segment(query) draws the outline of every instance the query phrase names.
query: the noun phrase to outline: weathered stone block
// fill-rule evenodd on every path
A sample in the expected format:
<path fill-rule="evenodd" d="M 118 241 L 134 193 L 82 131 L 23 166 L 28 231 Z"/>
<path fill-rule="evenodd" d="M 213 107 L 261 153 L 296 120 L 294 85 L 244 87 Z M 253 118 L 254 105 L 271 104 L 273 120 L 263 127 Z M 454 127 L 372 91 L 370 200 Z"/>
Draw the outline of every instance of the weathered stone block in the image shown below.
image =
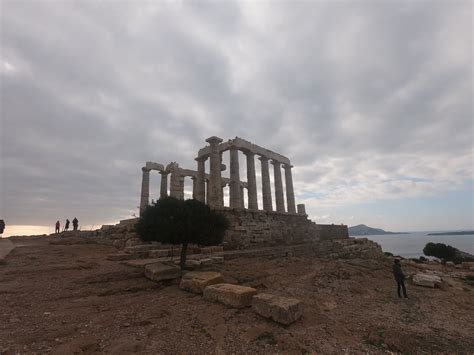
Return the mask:
<path fill-rule="evenodd" d="M 140 259 L 125 261 L 124 264 L 128 266 L 134 267 L 141 268 L 145 267 L 147 265 L 161 262 L 166 260 L 167 259 L 163 260 L 162 258 L 153 258 L 149 259 Z"/>
<path fill-rule="evenodd" d="M 213 259 L 209 258 L 205 258 L 200 260 L 200 264 L 204 266 L 208 265 L 212 265 L 214 263 Z"/>
<path fill-rule="evenodd" d="M 465 269 L 471 269 L 469 268 L 474 267 L 474 262 L 462 262 L 462 267 Z"/>
<path fill-rule="evenodd" d="M 169 250 L 165 249 L 161 249 L 157 250 L 151 250 L 148 254 L 150 258 L 167 257 L 169 254 Z"/>
<path fill-rule="evenodd" d="M 418 273 L 413 276 L 412 280 L 414 284 L 422 286 L 434 288 L 437 285 L 441 284 L 442 281 L 440 277 L 436 275 Z"/>
<path fill-rule="evenodd" d="M 122 253 L 118 253 L 116 254 L 111 254 L 107 256 L 107 260 L 116 261 L 130 260 L 134 258 L 135 258 L 135 256 L 131 254 Z"/>
<path fill-rule="evenodd" d="M 200 260 L 191 259 L 187 259 L 189 260 L 186 260 L 186 267 L 189 268 L 195 268 L 200 266 L 201 264 Z"/>
<path fill-rule="evenodd" d="M 204 289 L 203 295 L 206 300 L 214 302 L 218 302 L 235 308 L 241 308 L 250 307 L 252 298 L 258 292 L 253 288 L 243 286 L 231 284 L 222 283 L 208 286 Z"/>
<path fill-rule="evenodd" d="M 178 278 L 181 276 L 181 270 L 177 267 L 173 265 L 166 264 L 160 263 L 156 263 L 152 264 L 145 265 L 145 276 L 153 281 L 157 281 L 170 280 Z"/>
<path fill-rule="evenodd" d="M 225 282 L 221 274 L 217 272 L 200 272 L 196 271 L 194 272 L 189 272 L 184 275 L 182 279 L 179 287 L 184 290 L 186 290 L 195 293 L 202 294 L 204 290 L 207 286 L 221 283 Z"/>
<path fill-rule="evenodd" d="M 274 320 L 276 322 L 286 325 L 290 324 L 301 318 L 303 311 L 303 306 L 300 300 L 267 294 L 258 294 L 253 297 L 252 302 L 252 310 L 256 313 L 266 318 Z"/>

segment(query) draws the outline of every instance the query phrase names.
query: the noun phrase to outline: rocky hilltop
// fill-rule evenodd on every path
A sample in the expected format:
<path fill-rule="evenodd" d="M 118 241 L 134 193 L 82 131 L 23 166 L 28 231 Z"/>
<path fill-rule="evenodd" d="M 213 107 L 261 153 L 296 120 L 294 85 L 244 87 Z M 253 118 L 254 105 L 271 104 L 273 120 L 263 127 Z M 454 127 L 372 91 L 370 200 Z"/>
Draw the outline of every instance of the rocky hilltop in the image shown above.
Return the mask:
<path fill-rule="evenodd" d="M 382 229 L 369 227 L 363 224 L 358 225 L 354 226 L 348 228 L 349 234 L 351 236 L 360 236 L 373 235 L 394 234 L 407 234 L 405 233 L 401 233 L 386 231 Z"/>
<path fill-rule="evenodd" d="M 301 318 L 290 325 L 282 325 L 253 312 L 253 307 L 235 308 L 215 302 L 204 296 L 184 291 L 179 282 L 158 282 L 146 277 L 147 267 L 137 262 L 147 259 L 127 260 L 109 260 L 118 250 L 114 246 L 103 243 L 105 236 L 70 232 L 58 236 L 18 237 L 9 239 L 17 246 L 0 265 L 0 297 L 2 325 L 0 329 L 0 353 L 100 354 L 140 354 L 292 354 L 315 353 L 322 354 L 471 353 L 474 346 L 471 316 L 474 306 L 471 264 L 455 266 L 433 262 L 419 264 L 402 259 L 403 272 L 407 275 L 408 299 L 398 299 L 392 273 L 392 259 L 385 256 L 363 237 L 321 242 L 334 244 L 334 248 L 308 249 L 306 255 L 298 250 L 286 250 L 278 256 L 263 249 L 251 251 L 259 255 L 237 255 L 225 253 L 248 252 L 244 250 L 224 252 L 220 263 L 201 263 L 199 271 L 220 274 L 225 283 L 254 289 L 260 294 L 299 300 L 304 308 Z M 416 285 L 411 280 L 421 272 L 424 276 Z M 208 259 L 217 255 L 199 251 Z M 148 250 L 156 257 L 162 250 Z M 156 247 L 150 244 L 132 248 Z M 112 235 L 118 237 L 117 227 Z"/>

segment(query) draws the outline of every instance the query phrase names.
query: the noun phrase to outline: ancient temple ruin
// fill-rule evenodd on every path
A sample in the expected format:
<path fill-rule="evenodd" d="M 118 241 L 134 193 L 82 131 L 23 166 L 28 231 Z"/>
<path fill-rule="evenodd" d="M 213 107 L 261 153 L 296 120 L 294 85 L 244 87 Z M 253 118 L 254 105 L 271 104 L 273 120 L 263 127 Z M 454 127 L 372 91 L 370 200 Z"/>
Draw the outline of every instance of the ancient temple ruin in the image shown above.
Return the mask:
<path fill-rule="evenodd" d="M 229 185 L 229 207 L 236 209 L 246 209 L 244 202 L 245 189 L 247 193 L 247 210 L 259 210 L 257 194 L 257 183 L 255 161 L 255 155 L 261 162 L 262 210 L 296 214 L 296 209 L 290 160 L 284 156 L 237 137 L 224 143 L 221 138 L 213 136 L 205 140 L 210 144 L 199 150 L 196 158 L 197 164 L 197 170 L 193 170 L 180 168 L 178 163 L 173 162 L 165 166 L 159 163 L 149 162 L 141 169 L 143 173 L 140 206 L 141 213 L 149 202 L 150 171 L 155 170 L 161 175 L 160 198 L 170 196 L 179 199 L 184 199 L 184 177 L 190 177 L 193 181 L 193 189 L 192 196 L 198 200 L 204 202 L 213 208 L 220 208 L 224 206 L 224 196 L 223 189 Z M 244 152 L 246 160 L 247 181 L 241 181 L 238 155 L 238 151 Z M 227 168 L 222 163 L 222 154 L 227 151 L 230 155 L 230 178 L 222 178 L 222 172 Z M 272 200 L 272 188 L 270 178 L 269 161 L 273 165 L 274 179 L 273 189 L 274 193 L 275 209 Z M 283 166 L 286 191 L 286 210 L 281 168 Z M 298 213 L 305 214 L 304 205 L 298 205 Z M 205 163 L 209 158 L 209 173 L 205 172 Z M 168 195 L 168 175 L 170 175 L 170 186 Z"/>
<path fill-rule="evenodd" d="M 199 150 L 196 158 L 197 170 L 183 169 L 175 161 L 165 166 L 159 163 L 149 162 L 141 169 L 143 173 L 140 206 L 141 213 L 149 203 L 150 171 L 158 171 L 161 176 L 160 197 L 170 196 L 179 199 L 184 199 L 184 179 L 189 176 L 193 181 L 192 196 L 208 205 L 226 216 L 230 223 L 230 227 L 226 233 L 223 244 L 226 250 L 245 249 L 252 249 L 271 246 L 300 246 L 317 241 L 348 238 L 347 225 L 329 225 L 317 224 L 307 218 L 304 205 L 295 203 L 292 174 L 292 166 L 290 160 L 284 156 L 237 137 L 226 142 L 214 136 L 207 139 L 208 145 Z M 261 178 L 261 207 L 258 202 L 255 156 L 260 160 Z M 246 157 L 247 182 L 240 180 L 239 149 Z M 229 179 L 221 175 L 227 168 L 222 162 L 223 153 L 229 151 Z M 229 185 L 229 205 L 224 208 L 224 188 Z M 273 187 L 271 183 L 269 161 L 273 166 Z M 282 166 L 284 170 L 285 191 L 283 185 Z M 209 160 L 209 172 L 205 170 L 207 160 Z M 247 193 L 247 204 L 245 204 L 245 193 Z"/>

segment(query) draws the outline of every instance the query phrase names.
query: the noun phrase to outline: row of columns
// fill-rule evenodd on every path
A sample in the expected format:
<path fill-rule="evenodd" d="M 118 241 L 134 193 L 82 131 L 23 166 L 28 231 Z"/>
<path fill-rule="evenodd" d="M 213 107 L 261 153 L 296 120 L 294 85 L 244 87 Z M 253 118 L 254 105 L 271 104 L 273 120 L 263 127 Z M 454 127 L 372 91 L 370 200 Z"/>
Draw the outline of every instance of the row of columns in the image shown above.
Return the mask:
<path fill-rule="evenodd" d="M 210 164 L 210 176 L 208 194 L 208 204 L 212 207 L 222 207 L 223 203 L 221 183 L 221 153 L 219 149 L 219 145 L 223 140 L 217 137 L 211 137 L 206 140 L 210 145 L 210 152 L 209 156 Z M 230 153 L 230 208 L 242 208 L 243 204 L 243 198 L 240 184 L 238 152 L 238 148 L 234 145 L 230 145 L 229 149 Z M 247 170 L 248 208 L 258 210 L 255 164 L 254 153 L 250 151 L 243 151 L 247 158 Z M 267 211 L 273 211 L 269 167 L 268 163 L 269 159 L 264 156 L 259 157 L 260 162 L 261 160 L 263 209 Z M 274 167 L 275 196 L 276 212 L 285 212 L 283 188 L 281 170 L 281 163 L 275 160 L 271 160 Z M 292 166 L 288 164 L 284 164 L 285 173 L 287 205 L 289 213 L 296 213 L 296 209 L 291 170 Z M 197 186 L 200 193 L 201 193 L 199 186 L 204 186 L 204 170 L 205 158 L 197 158 L 198 166 Z M 204 202 L 204 194 L 197 194 L 197 199 Z"/>
<path fill-rule="evenodd" d="M 203 157 L 196 158 L 197 164 L 197 170 L 196 177 L 192 176 L 193 184 L 193 198 L 214 207 L 223 207 L 223 195 L 221 171 L 222 170 L 221 155 L 219 148 L 222 139 L 217 137 L 211 137 L 206 140 L 210 145 L 209 161 L 210 169 L 209 179 L 206 179 L 205 162 L 207 158 Z M 230 208 L 244 208 L 244 189 L 240 180 L 240 171 L 238 155 L 238 147 L 230 144 L 229 148 L 230 154 Z M 179 199 L 184 199 L 184 176 L 181 175 L 177 165 L 169 171 L 161 171 L 160 198 L 166 197 L 168 189 L 168 174 L 171 174 L 170 185 L 170 196 Z M 258 210 L 255 159 L 255 153 L 248 150 L 242 150 L 246 157 L 248 208 L 252 210 Z M 260 155 L 261 169 L 263 210 L 273 211 L 272 196 L 269 167 L 269 158 Z M 276 212 L 285 212 L 284 197 L 281 168 L 282 162 L 272 159 L 274 174 L 275 202 Z M 287 208 L 289 213 L 296 213 L 295 199 L 293 187 L 291 164 L 283 164 L 285 172 Z M 151 169 L 143 166 L 143 171 L 140 207 L 140 213 L 147 207 L 149 199 L 149 174 Z M 208 182 L 206 190 L 206 181 Z"/>

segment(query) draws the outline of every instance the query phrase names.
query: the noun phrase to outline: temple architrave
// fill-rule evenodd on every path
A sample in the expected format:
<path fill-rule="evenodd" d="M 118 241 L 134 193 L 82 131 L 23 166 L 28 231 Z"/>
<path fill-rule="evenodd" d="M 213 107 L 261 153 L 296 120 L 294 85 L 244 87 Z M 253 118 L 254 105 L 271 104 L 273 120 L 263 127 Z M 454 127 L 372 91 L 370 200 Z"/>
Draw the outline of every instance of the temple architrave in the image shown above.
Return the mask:
<path fill-rule="evenodd" d="M 199 150 L 196 160 L 197 164 L 197 170 L 193 170 L 180 168 L 178 163 L 172 162 L 165 167 L 161 163 L 147 162 L 142 169 L 143 173 L 140 206 L 140 214 L 149 203 L 150 171 L 155 170 L 161 175 L 160 198 L 168 196 L 168 175 L 170 176 L 169 183 L 169 196 L 179 199 L 184 199 L 184 177 L 191 177 L 193 184 L 192 197 L 207 204 L 212 208 L 220 209 L 224 206 L 223 191 L 224 187 L 229 186 L 229 208 L 237 209 L 259 210 L 257 194 L 257 182 L 255 160 L 256 155 L 260 161 L 263 211 L 297 214 L 296 209 L 292 175 L 292 167 L 289 158 L 237 137 L 224 143 L 220 137 L 213 136 L 205 140 L 209 145 Z M 240 181 L 240 169 L 238 155 L 238 151 L 244 152 L 246 159 L 247 181 Z M 222 163 L 222 154 L 228 151 L 230 155 L 230 178 L 222 178 L 222 172 L 227 168 Z M 271 187 L 269 161 L 273 166 L 274 180 L 274 186 Z M 305 214 L 304 205 L 298 205 L 298 214 Z M 209 173 L 205 172 L 205 163 L 209 159 Z M 245 209 L 244 199 L 246 189 L 248 205 Z M 284 171 L 285 192 L 283 188 L 282 166 Z M 272 195 L 272 189 L 274 193 L 275 209 L 273 208 Z M 286 192 L 286 210 L 284 196 Z"/>

